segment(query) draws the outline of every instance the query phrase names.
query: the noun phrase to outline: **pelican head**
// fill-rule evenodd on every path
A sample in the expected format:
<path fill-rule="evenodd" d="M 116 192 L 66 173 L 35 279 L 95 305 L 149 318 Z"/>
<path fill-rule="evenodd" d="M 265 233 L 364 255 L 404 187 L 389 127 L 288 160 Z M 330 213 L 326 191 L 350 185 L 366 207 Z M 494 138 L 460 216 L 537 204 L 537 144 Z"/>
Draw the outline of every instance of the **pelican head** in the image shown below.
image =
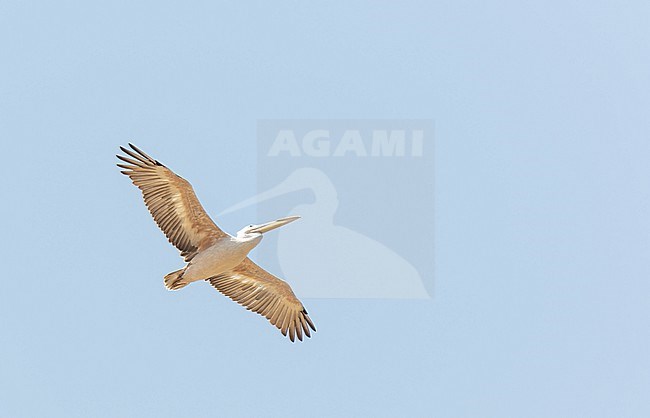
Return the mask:
<path fill-rule="evenodd" d="M 242 238 L 245 237 L 253 237 L 260 236 L 264 233 L 285 225 L 294 221 L 300 218 L 300 216 L 289 216 L 265 223 L 258 225 L 253 225 L 253 224 L 246 226 L 239 231 L 238 230 L 237 236 Z"/>

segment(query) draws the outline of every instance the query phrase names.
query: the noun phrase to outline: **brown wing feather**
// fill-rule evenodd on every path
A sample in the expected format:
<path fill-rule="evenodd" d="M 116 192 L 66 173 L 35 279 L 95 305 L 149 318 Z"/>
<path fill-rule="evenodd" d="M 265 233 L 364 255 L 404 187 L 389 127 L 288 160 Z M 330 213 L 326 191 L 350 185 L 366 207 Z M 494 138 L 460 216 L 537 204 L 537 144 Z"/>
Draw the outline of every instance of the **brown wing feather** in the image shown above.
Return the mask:
<path fill-rule="evenodd" d="M 209 217 L 198 200 L 190 183 L 130 143 L 131 150 L 121 147 L 119 148 L 130 157 L 119 155 L 116 156 L 127 164 L 116 164 L 123 169 L 122 173 L 130 177 L 133 182 L 142 192 L 146 206 L 157 224 L 172 244 L 181 251 L 181 255 L 186 261 L 190 261 L 198 251 L 210 245 L 217 239 L 226 235 Z"/>
<path fill-rule="evenodd" d="M 268 319 L 274 325 L 286 336 L 288 331 L 292 343 L 296 335 L 301 342 L 304 335 L 311 337 L 311 330 L 316 331 L 315 327 L 303 305 L 297 298 L 288 284 L 260 267 L 247 258 L 232 270 L 215 277 L 207 279 L 213 287 L 236 302 Z"/>

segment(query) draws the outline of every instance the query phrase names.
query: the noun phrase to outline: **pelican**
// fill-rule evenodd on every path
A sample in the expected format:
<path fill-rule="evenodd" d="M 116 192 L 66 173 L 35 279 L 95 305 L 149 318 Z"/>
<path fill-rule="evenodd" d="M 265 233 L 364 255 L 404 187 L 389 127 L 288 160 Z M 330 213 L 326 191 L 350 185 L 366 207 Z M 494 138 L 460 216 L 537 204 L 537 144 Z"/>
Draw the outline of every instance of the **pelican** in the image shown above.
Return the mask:
<path fill-rule="evenodd" d="M 222 216 L 237 210 L 303 189 L 309 189 L 314 197 L 312 202 L 296 206 L 292 209 L 306 215 L 305 219 L 308 223 L 309 236 L 299 229 L 279 230 L 276 256 L 282 272 L 291 277 L 306 277 L 294 287 L 305 297 L 332 298 L 373 298 L 430 299 L 429 295 L 416 268 L 396 252 L 382 243 L 356 231 L 334 222 L 339 204 L 339 200 L 336 188 L 327 174 L 321 170 L 311 167 L 301 167 L 292 172 L 282 181 L 273 187 L 224 210 L 219 214 Z M 310 247 L 301 251 L 299 260 L 292 256 L 307 239 L 310 243 Z M 305 276 L 306 270 L 311 273 Z"/>
<path fill-rule="evenodd" d="M 249 225 L 243 228 L 234 236 L 223 231 L 215 224 L 202 207 L 189 182 L 132 144 L 128 144 L 131 150 L 120 146 L 121 151 L 128 156 L 116 155 L 124 164 L 117 164 L 123 171 L 142 192 L 145 203 L 154 220 L 168 239 L 179 251 L 187 264 L 182 268 L 164 276 L 164 285 L 169 290 L 178 290 L 193 282 L 206 280 L 221 293 L 250 310 L 263 316 L 293 342 L 296 336 L 302 342 L 303 334 L 311 338 L 310 330 L 317 331 L 306 310 L 287 283 L 258 266 L 248 258 L 248 253 L 261 241 L 263 234 L 297 220 L 300 216 L 289 216 L 259 225 Z"/>

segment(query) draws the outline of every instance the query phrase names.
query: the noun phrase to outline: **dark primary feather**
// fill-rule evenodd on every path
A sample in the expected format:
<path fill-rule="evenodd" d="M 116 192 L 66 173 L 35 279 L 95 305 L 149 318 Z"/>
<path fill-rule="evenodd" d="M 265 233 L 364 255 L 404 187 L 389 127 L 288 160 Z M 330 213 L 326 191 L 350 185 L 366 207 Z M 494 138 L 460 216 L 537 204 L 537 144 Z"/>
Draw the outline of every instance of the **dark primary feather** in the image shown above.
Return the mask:
<path fill-rule="evenodd" d="M 226 235 L 210 218 L 202 207 L 191 186 L 188 182 L 132 144 L 129 144 L 131 150 L 124 147 L 119 147 L 128 156 L 118 155 L 116 157 L 126 164 L 117 164 L 123 171 L 142 192 L 146 206 L 157 224 L 172 244 L 179 249 L 186 261 L 190 261 L 200 250 L 209 246 L 217 239 Z"/>
<path fill-rule="evenodd" d="M 232 270 L 207 280 L 214 287 L 222 293 L 243 306 L 263 316 L 286 336 L 293 342 L 296 336 L 301 342 L 304 335 L 311 338 L 311 331 L 316 329 L 305 308 L 295 295 L 288 284 L 260 267 L 247 258 Z"/>

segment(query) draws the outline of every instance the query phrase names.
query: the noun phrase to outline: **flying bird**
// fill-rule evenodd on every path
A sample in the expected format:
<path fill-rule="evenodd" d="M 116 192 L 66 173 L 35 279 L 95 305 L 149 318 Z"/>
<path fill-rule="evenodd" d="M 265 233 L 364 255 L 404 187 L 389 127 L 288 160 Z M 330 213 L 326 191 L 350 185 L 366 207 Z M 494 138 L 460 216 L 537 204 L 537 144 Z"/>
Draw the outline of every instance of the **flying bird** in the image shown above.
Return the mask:
<path fill-rule="evenodd" d="M 261 240 L 264 233 L 297 220 L 298 216 L 285 217 L 259 225 L 248 225 L 233 236 L 220 229 L 203 209 L 189 182 L 132 144 L 128 144 L 131 149 L 120 147 L 121 151 L 128 156 L 116 155 L 124 164 L 117 164 L 123 171 L 142 192 L 145 203 L 154 220 L 170 242 L 179 250 L 187 266 L 164 276 L 164 284 L 168 290 L 178 290 L 193 282 L 203 280 L 207 281 L 221 293 L 250 310 L 263 316 L 293 342 L 296 336 L 301 342 L 304 336 L 311 337 L 311 330 L 317 331 L 306 310 L 287 283 L 258 266 L 247 255 Z"/>

